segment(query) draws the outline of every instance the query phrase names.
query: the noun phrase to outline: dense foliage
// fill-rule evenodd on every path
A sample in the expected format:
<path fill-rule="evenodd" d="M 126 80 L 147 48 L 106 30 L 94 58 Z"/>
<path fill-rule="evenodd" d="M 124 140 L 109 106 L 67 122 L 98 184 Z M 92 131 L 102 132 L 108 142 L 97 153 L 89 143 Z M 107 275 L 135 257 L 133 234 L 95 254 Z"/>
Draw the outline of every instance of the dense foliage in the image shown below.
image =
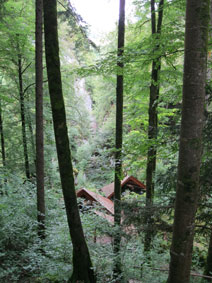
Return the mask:
<path fill-rule="evenodd" d="M 42 241 L 37 234 L 36 206 L 35 155 L 35 38 L 35 9 L 33 1 L 9 0 L 0 2 L 0 138 L 1 142 L 0 185 L 0 282 L 67 282 L 72 272 L 72 250 L 60 185 L 47 81 L 46 68 L 44 68 L 44 128 L 46 220 L 46 238 Z M 125 216 L 122 226 L 121 256 L 124 282 L 165 282 L 167 278 L 176 186 L 178 151 L 182 103 L 185 9 L 185 0 L 171 0 L 164 3 L 164 19 L 160 41 L 160 49 L 154 52 L 158 43 L 157 37 L 151 35 L 150 8 L 150 1 L 134 1 L 134 17 L 128 19 L 126 27 L 126 43 L 124 55 L 124 88 L 123 175 L 132 175 L 145 183 L 147 151 L 152 142 L 157 148 L 157 165 L 156 169 L 154 205 L 151 209 L 153 224 L 152 228 L 154 236 L 152 248 L 148 253 L 144 253 L 145 215 L 145 195 L 126 194 L 123 198 L 123 208 Z M 116 80 L 117 70 L 116 48 L 117 34 L 116 30 L 106 35 L 98 47 L 89 37 L 89 29 L 81 17 L 67 1 L 61 0 L 58 5 L 60 55 L 63 89 L 67 118 L 69 137 L 73 161 L 76 188 L 86 187 L 92 191 L 100 193 L 100 187 L 113 182 L 114 176 Z M 209 53 L 208 68 L 208 78 L 206 90 L 205 124 L 201 173 L 201 194 L 197 213 L 192 265 L 192 273 L 202 274 L 205 269 L 211 226 L 212 145 L 211 84 L 211 59 Z M 81 217 L 85 234 L 98 282 L 112 282 L 113 258 L 113 250 L 112 237 L 116 231 L 112 224 L 95 214 L 96 207 L 89 209 L 85 207 L 81 211 Z M 159 57 L 161 61 L 160 82 L 160 93 L 158 103 L 158 132 L 157 140 L 148 141 L 148 109 L 151 80 L 151 65 L 153 60 Z M 26 153 L 28 158 L 30 178 L 26 178 Z M 201 277 L 192 276 L 191 282 L 203 282 Z"/>

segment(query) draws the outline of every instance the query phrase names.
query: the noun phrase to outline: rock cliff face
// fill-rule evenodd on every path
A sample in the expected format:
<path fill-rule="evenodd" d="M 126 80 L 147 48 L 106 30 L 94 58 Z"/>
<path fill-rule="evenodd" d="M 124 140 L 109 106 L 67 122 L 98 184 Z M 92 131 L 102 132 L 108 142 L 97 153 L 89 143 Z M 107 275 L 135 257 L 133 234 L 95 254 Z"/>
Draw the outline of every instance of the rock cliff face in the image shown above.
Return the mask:
<path fill-rule="evenodd" d="M 85 81 L 85 79 L 84 78 L 80 78 L 75 80 L 74 89 L 75 87 L 75 93 L 78 98 L 79 96 L 79 100 L 80 98 L 84 104 L 85 109 L 88 115 L 88 119 L 90 122 L 90 127 L 91 131 L 96 132 L 97 126 L 96 120 L 93 114 L 92 109 L 92 100 L 89 93 L 86 88 Z"/>

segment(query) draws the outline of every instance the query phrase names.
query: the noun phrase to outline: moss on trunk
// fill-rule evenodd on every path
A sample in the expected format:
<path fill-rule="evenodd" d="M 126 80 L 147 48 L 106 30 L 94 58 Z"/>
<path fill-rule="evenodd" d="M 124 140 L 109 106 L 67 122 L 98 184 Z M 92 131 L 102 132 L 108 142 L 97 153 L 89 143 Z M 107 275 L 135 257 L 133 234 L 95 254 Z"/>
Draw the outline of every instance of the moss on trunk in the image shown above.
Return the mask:
<path fill-rule="evenodd" d="M 92 283 L 96 282 L 87 245 L 85 239 L 80 218 L 76 197 L 73 172 L 67 127 L 66 122 L 66 116 L 62 90 L 59 53 L 58 35 L 57 26 L 57 17 L 56 0 L 44 0 L 44 24 L 45 44 L 46 60 L 50 97 L 52 110 L 54 129 L 56 144 L 59 166 L 62 188 L 65 204 L 67 217 L 73 248 L 73 274 L 69 281 L 70 282 L 76 282 L 80 281 L 88 283 Z"/>
<path fill-rule="evenodd" d="M 170 253 L 171 257 L 168 283 L 187 283 L 190 279 L 190 270 L 191 264 L 195 217 L 199 195 L 199 178 L 202 148 L 202 132 L 204 117 L 205 83 L 206 77 L 207 47 L 208 25 L 209 15 L 208 10 L 209 0 L 187 0 L 186 19 L 185 53 L 183 91 L 182 119 L 181 123 L 180 144 L 179 153 L 178 170 L 177 189 L 175 207 L 175 212 L 172 244 Z"/>

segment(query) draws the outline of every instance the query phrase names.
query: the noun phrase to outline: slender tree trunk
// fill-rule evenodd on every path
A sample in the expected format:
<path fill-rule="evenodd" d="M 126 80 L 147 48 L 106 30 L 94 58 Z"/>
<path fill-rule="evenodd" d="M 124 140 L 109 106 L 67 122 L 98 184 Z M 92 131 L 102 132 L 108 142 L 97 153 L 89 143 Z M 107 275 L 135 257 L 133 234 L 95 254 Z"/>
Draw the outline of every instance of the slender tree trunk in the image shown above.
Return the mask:
<path fill-rule="evenodd" d="M 206 263 L 205 270 L 204 274 L 210 276 L 212 275 L 212 232 L 211 230 L 210 240 L 208 250 L 207 260 Z M 211 40 L 212 38 L 212 0 L 210 0 L 210 25 L 209 40 Z M 212 74 L 211 73 L 211 69 L 208 65 L 207 71 L 207 81 L 211 81 Z M 209 66 L 211 62 L 211 57 L 208 57 L 208 64 Z M 205 101 L 207 102 L 206 107 L 211 103 L 209 101 Z M 211 279 L 210 279 L 207 280 L 210 282 L 212 281 Z M 208 100 L 208 98 L 205 99 Z"/>
<path fill-rule="evenodd" d="M 158 117 L 157 112 L 159 93 L 159 75 L 161 67 L 161 60 L 159 56 L 153 60 L 152 65 L 151 84 L 150 89 L 149 112 L 149 117 L 148 138 L 150 145 L 148 149 L 147 159 L 146 180 L 146 201 L 147 215 L 146 219 L 147 229 L 145 235 L 145 250 L 147 251 L 150 249 L 153 231 L 152 230 L 152 222 L 151 207 L 153 203 L 154 191 L 154 181 L 156 166 L 156 160 L 157 148 L 156 144 L 158 127 Z M 156 47 L 154 51 L 158 51 L 160 47 L 160 38 L 163 16 L 163 11 L 164 1 L 162 0 L 159 3 L 158 22 L 156 28 L 155 0 L 151 0 L 151 18 L 152 34 L 153 36 L 157 35 L 156 40 L 158 40 Z"/>
<path fill-rule="evenodd" d="M 207 260 L 204 274 L 210 276 L 212 276 L 212 232 L 211 232 L 209 245 L 208 252 Z M 210 282 L 212 281 L 211 279 L 210 279 L 207 280 Z"/>
<path fill-rule="evenodd" d="M 33 158 L 35 167 L 36 169 L 36 150 L 33 131 L 32 121 L 29 113 L 27 116 L 27 120 L 30 136 L 31 143 Z"/>
<path fill-rule="evenodd" d="M 175 207 L 175 212 L 172 243 L 170 253 L 171 257 L 168 281 L 170 283 L 187 283 L 190 279 L 190 272 L 192 253 L 195 217 L 199 195 L 199 177 L 202 149 L 202 132 L 204 117 L 205 86 L 206 74 L 207 52 L 207 44 L 209 13 L 209 0 L 187 0 L 186 17 L 185 50 L 183 93 L 182 118 L 181 125 L 180 141 L 178 169 L 177 189 Z"/>
<path fill-rule="evenodd" d="M 26 178 L 29 179 L 30 179 L 30 174 L 29 163 L 28 152 L 27 143 L 26 130 L 25 111 L 24 96 L 23 87 L 22 68 L 22 57 L 20 53 L 19 52 L 19 45 L 18 47 L 18 67 L 19 85 L 19 95 L 20 105 L 21 115 L 22 131 L 23 147 L 24 151 L 25 169 Z"/>
<path fill-rule="evenodd" d="M 119 5 L 119 13 L 118 36 L 118 41 L 117 64 L 118 73 L 117 75 L 116 98 L 116 135 L 115 139 L 116 141 L 115 164 L 115 169 L 114 190 L 115 194 L 114 205 L 114 223 L 115 227 L 114 242 L 114 254 L 115 258 L 114 263 L 114 278 L 116 282 L 120 282 L 121 278 L 122 269 L 121 268 L 120 249 L 121 237 L 121 226 L 120 228 L 121 220 L 121 191 L 122 169 L 122 143 L 123 121 L 123 69 L 124 65 L 123 60 L 124 45 L 125 29 L 125 0 L 120 0 Z"/>
<path fill-rule="evenodd" d="M 36 60 L 36 169 L 37 191 L 37 210 L 38 230 L 38 234 L 41 239 L 45 238 L 45 203 L 44 182 L 44 152 L 43 117 L 43 53 L 42 55 L 43 49 L 42 31 L 43 15 L 43 0 L 36 0 Z"/>
<path fill-rule="evenodd" d="M 60 175 L 66 210 L 69 229 L 73 246 L 73 273 L 69 281 L 70 282 L 96 282 L 96 281 L 87 245 L 85 239 L 81 223 L 77 202 L 74 181 L 73 171 L 66 120 L 65 108 L 62 91 L 62 87 L 60 67 L 59 50 L 57 23 L 57 15 L 56 0 L 44 0 L 44 23 L 45 45 L 48 80 L 54 127 L 55 138 L 58 158 Z"/>
<path fill-rule="evenodd" d="M 2 113 L 1 100 L 0 102 L 0 131 L 1 141 L 1 145 L 2 161 L 3 167 L 6 167 L 6 161 L 5 148 L 4 133 L 3 128 L 3 124 Z"/>

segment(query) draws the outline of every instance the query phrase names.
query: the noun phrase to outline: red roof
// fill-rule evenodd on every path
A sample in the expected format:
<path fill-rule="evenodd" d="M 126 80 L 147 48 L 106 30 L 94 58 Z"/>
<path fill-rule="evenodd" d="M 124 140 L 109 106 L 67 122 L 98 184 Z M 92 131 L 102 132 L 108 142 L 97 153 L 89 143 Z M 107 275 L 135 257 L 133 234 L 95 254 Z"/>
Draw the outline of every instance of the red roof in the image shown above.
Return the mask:
<path fill-rule="evenodd" d="M 114 204 L 111 200 L 100 195 L 94 192 L 88 190 L 84 188 L 81 189 L 76 192 L 77 197 L 83 197 L 89 200 L 94 201 L 100 204 L 108 211 L 112 214 L 114 214 Z"/>
<path fill-rule="evenodd" d="M 114 182 L 112 183 L 107 185 L 101 188 L 101 190 L 104 194 L 106 197 L 107 199 L 114 191 Z"/>
<path fill-rule="evenodd" d="M 107 214 L 99 211 L 95 210 L 95 214 L 96 214 L 101 217 L 105 219 L 109 222 L 113 224 L 114 224 L 114 216 L 110 215 Z"/>
<path fill-rule="evenodd" d="M 121 187 L 122 187 L 126 184 L 130 183 L 131 184 L 137 185 L 142 191 L 146 189 L 146 186 L 141 182 L 134 177 L 132 176 L 126 176 L 121 182 Z M 113 197 L 114 193 L 114 182 L 112 183 L 107 185 L 102 188 L 101 187 L 101 191 L 105 194 L 106 198 L 110 198 L 109 199 Z"/>

